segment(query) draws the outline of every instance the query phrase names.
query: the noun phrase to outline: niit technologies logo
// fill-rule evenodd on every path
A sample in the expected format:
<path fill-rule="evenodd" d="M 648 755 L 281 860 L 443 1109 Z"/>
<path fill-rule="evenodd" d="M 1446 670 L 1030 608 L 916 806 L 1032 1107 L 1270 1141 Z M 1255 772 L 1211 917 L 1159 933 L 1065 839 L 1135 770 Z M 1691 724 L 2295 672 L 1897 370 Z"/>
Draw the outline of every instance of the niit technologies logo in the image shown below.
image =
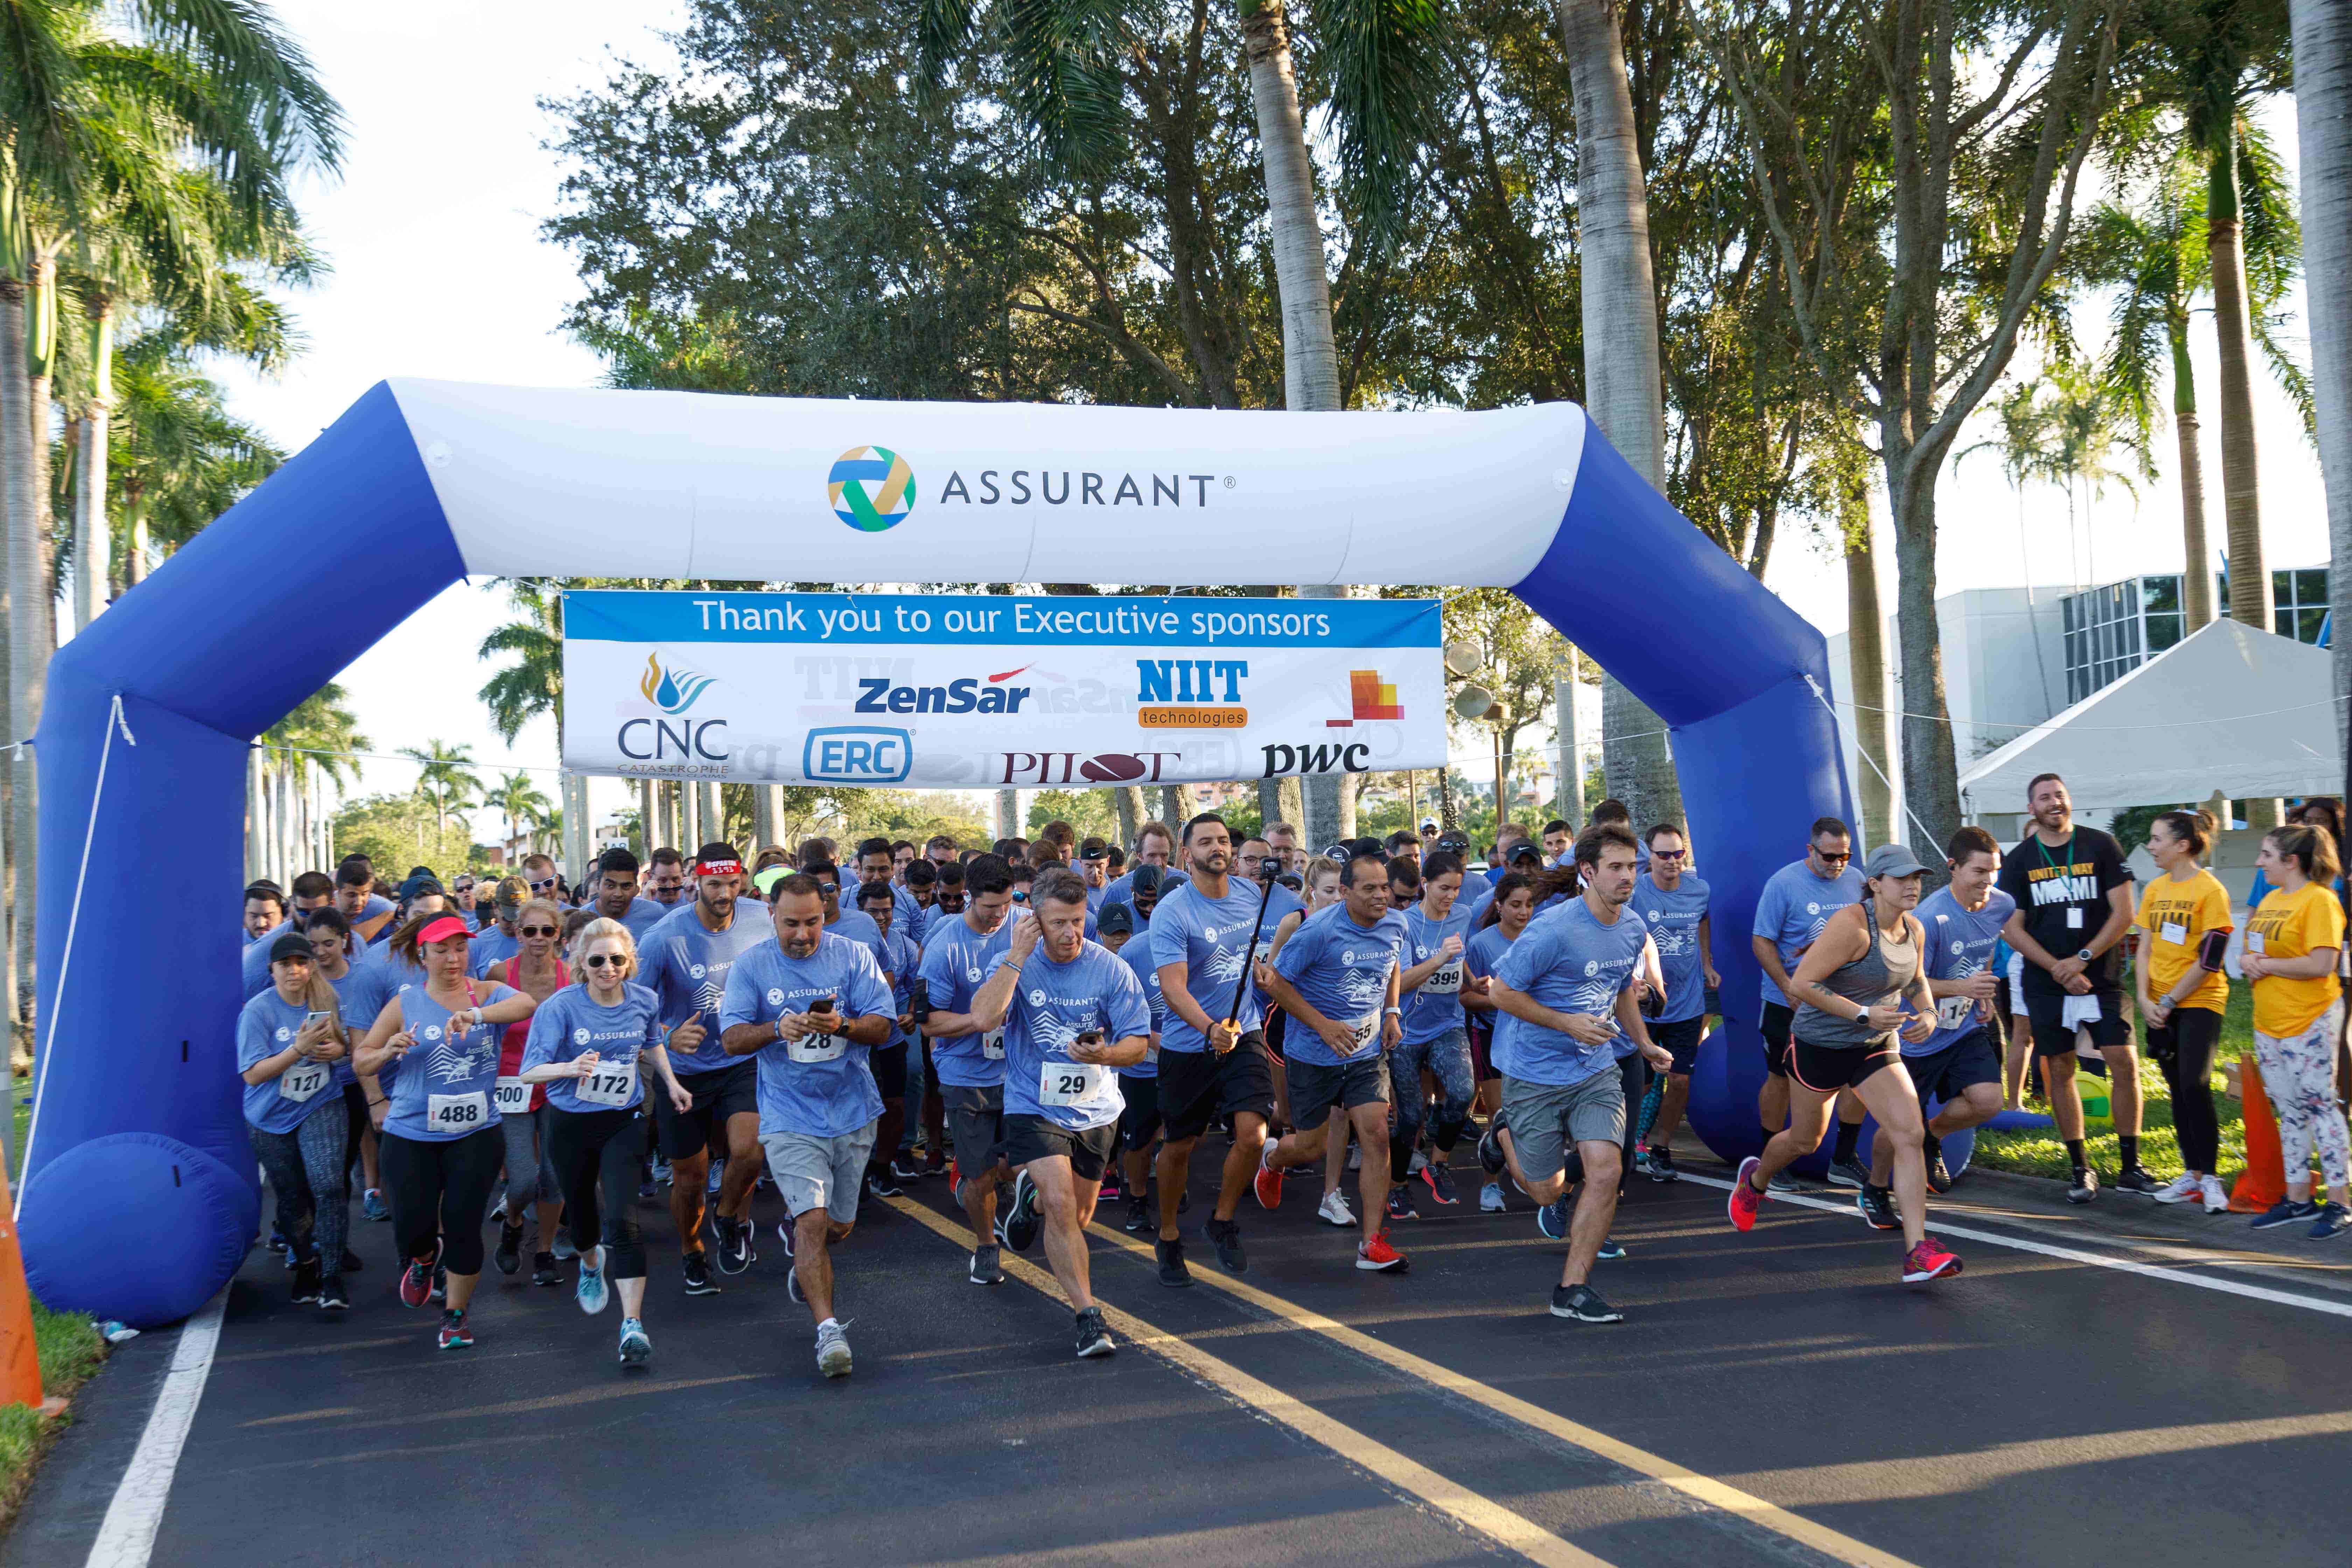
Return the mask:
<path fill-rule="evenodd" d="M 713 682 L 711 679 L 684 669 L 664 668 L 656 654 L 648 658 L 647 670 L 640 677 L 639 689 L 646 699 L 667 713 L 674 715 L 686 711 Z"/>
<path fill-rule="evenodd" d="M 877 446 L 864 446 L 845 451 L 835 462 L 828 477 L 828 496 L 841 521 L 862 531 L 880 533 L 908 518 L 917 499 L 917 486 L 908 463 L 893 451 Z"/>

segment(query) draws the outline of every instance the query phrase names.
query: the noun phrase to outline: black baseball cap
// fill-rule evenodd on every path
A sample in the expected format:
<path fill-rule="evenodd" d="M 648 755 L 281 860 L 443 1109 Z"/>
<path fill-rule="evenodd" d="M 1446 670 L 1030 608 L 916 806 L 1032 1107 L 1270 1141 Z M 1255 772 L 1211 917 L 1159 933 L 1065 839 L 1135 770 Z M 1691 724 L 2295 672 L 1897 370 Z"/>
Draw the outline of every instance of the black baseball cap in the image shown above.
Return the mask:
<path fill-rule="evenodd" d="M 1138 866 L 1130 875 L 1129 884 L 1132 893 L 1157 895 L 1165 881 L 1166 873 L 1163 868 L 1147 862 Z"/>
<path fill-rule="evenodd" d="M 1129 905 L 1122 903 L 1109 903 L 1101 908 L 1097 919 L 1097 931 L 1099 935 L 1106 937 L 1116 934 L 1132 935 L 1134 931 L 1134 914 Z"/>

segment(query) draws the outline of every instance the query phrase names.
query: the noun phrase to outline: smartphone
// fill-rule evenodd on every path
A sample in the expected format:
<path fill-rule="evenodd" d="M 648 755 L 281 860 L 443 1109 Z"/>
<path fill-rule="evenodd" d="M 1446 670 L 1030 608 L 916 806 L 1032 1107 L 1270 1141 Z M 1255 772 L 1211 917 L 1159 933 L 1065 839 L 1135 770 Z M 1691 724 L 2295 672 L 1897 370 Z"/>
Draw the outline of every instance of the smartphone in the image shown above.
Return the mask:
<path fill-rule="evenodd" d="M 331 1015 L 324 1011 L 312 1010 L 307 1013 L 303 1026 L 308 1027 L 320 1022 L 331 1018 Z"/>
<path fill-rule="evenodd" d="M 909 984 L 909 1014 L 919 1027 L 928 1024 L 930 1008 L 927 982 L 918 979 Z"/>
<path fill-rule="evenodd" d="M 807 1012 L 813 1015 L 829 1015 L 834 1012 L 835 1005 L 833 997 L 828 996 L 819 998 L 811 1003 Z"/>
<path fill-rule="evenodd" d="M 1098 1046 L 1104 1043 L 1105 1036 L 1100 1029 L 1089 1029 L 1076 1035 L 1075 1038 L 1077 1043 Z"/>

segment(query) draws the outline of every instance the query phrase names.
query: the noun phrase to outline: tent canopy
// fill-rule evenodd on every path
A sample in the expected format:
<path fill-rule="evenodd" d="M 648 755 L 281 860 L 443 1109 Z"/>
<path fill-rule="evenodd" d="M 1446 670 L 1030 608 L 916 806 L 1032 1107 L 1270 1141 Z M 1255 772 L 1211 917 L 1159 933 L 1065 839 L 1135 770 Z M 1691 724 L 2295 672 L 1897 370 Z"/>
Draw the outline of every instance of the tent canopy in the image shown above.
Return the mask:
<path fill-rule="evenodd" d="M 2049 772 L 2063 776 L 2076 808 L 2109 809 L 2206 800 L 2218 792 L 2231 800 L 2326 794 L 2341 782 L 2343 763 L 2336 748 L 2331 658 L 2326 651 L 2222 618 L 1978 762 L 1960 776 L 1963 807 L 1971 815 L 2023 811 L 2029 781 Z"/>

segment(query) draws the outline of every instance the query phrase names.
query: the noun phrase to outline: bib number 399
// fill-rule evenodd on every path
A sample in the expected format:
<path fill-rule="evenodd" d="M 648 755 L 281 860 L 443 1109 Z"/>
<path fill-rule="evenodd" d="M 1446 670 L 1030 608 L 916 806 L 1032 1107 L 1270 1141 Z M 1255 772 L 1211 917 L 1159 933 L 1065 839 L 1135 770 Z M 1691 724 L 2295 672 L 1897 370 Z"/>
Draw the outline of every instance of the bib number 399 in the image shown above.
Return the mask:
<path fill-rule="evenodd" d="M 470 1094 L 429 1096 L 426 1110 L 426 1125 L 431 1131 L 446 1132 L 466 1132 L 489 1126 L 491 1113 L 487 1094 L 478 1091 Z"/>

